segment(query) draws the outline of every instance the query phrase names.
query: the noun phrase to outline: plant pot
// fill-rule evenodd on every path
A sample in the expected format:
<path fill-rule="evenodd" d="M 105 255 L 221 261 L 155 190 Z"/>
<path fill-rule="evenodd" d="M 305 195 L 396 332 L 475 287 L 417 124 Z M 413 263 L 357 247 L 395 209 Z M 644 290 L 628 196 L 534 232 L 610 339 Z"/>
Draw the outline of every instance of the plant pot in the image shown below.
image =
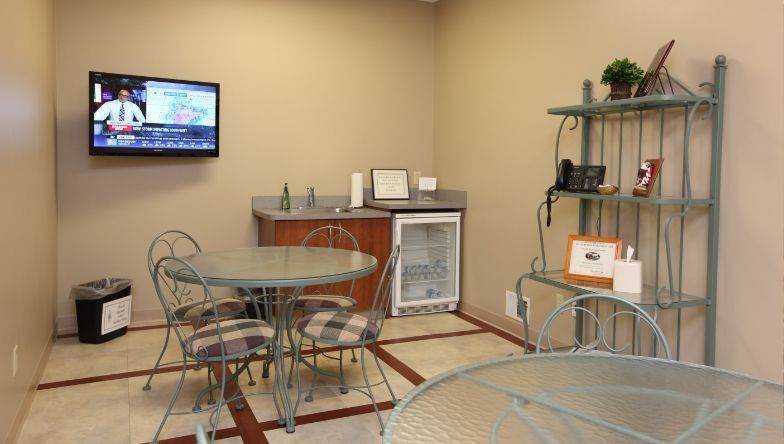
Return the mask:
<path fill-rule="evenodd" d="M 631 84 L 627 83 L 610 83 L 611 91 L 611 100 L 627 99 L 631 97 Z"/>

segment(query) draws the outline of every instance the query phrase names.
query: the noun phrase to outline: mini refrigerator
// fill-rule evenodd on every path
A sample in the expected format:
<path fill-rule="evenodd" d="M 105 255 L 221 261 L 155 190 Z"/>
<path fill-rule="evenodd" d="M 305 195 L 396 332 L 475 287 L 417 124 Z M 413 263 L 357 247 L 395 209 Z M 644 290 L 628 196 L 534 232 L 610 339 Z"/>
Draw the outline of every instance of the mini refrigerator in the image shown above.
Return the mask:
<path fill-rule="evenodd" d="M 459 297 L 460 229 L 461 216 L 459 212 L 447 212 L 429 213 L 393 213 L 393 245 L 401 245 L 400 259 L 395 274 L 391 312 L 392 316 L 419 314 L 456 310 Z"/>

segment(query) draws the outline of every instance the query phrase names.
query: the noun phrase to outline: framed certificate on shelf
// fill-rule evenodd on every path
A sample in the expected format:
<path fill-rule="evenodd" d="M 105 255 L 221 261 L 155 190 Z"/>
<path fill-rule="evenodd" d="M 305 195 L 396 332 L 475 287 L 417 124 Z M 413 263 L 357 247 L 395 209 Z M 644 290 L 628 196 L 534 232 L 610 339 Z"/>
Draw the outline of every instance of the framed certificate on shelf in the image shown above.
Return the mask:
<path fill-rule="evenodd" d="M 610 237 L 585 236 L 572 234 L 568 236 L 567 245 L 566 261 L 564 269 L 564 278 L 569 280 L 588 281 L 606 284 L 612 284 L 615 260 L 621 257 L 622 239 Z"/>
<path fill-rule="evenodd" d="M 373 199 L 377 200 L 388 199 L 401 199 L 405 200 L 409 199 L 408 175 L 406 169 L 371 169 Z"/>

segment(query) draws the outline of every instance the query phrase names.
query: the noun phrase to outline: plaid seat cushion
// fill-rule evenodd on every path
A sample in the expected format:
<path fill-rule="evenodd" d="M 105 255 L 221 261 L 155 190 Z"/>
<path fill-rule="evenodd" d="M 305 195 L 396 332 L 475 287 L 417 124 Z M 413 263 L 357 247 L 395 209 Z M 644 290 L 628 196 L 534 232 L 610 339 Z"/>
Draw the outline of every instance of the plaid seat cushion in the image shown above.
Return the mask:
<path fill-rule="evenodd" d="M 296 325 L 298 332 L 302 335 L 309 338 L 317 340 L 321 339 L 338 342 L 353 343 L 361 341 L 364 334 L 367 341 L 373 341 L 377 336 L 377 327 L 373 324 L 368 325 L 368 318 L 357 314 L 346 312 L 318 312 L 304 317 L 299 320 Z"/>
<path fill-rule="evenodd" d="M 214 316 L 214 312 L 212 304 L 208 302 L 199 301 L 180 305 L 174 311 L 174 315 L 179 319 L 194 319 L 206 316 Z M 240 300 L 229 298 L 216 300 L 216 305 L 219 315 L 231 314 L 236 313 L 242 313 L 245 309 L 245 304 Z"/>
<path fill-rule="evenodd" d="M 232 319 L 219 322 L 226 355 L 235 355 L 264 346 L 271 341 L 274 335 L 274 329 L 270 325 L 263 321 L 252 319 Z M 217 328 L 218 324 L 212 323 L 198 329 L 186 340 L 190 346 L 189 350 L 192 355 L 202 358 L 221 357 L 220 339 Z"/>
<path fill-rule="evenodd" d="M 356 304 L 355 300 L 349 297 L 332 295 L 308 295 L 306 296 L 300 296 L 295 303 L 295 308 L 304 311 L 346 311 L 351 310 Z"/>

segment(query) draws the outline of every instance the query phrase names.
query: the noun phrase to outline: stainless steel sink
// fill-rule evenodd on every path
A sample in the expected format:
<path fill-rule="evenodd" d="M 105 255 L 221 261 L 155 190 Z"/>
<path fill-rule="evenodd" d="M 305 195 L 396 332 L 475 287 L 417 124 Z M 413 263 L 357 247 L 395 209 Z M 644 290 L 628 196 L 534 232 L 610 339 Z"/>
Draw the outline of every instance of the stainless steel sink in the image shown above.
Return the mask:
<path fill-rule="evenodd" d="M 338 213 L 355 213 L 362 212 L 362 209 L 358 208 L 344 207 L 336 207 L 335 206 L 334 211 Z"/>
<path fill-rule="evenodd" d="M 301 214 L 324 213 L 353 213 L 362 212 L 362 208 L 338 207 L 325 207 L 321 206 L 311 207 L 303 207 L 301 206 L 296 208 L 289 210 L 290 214 Z"/>

